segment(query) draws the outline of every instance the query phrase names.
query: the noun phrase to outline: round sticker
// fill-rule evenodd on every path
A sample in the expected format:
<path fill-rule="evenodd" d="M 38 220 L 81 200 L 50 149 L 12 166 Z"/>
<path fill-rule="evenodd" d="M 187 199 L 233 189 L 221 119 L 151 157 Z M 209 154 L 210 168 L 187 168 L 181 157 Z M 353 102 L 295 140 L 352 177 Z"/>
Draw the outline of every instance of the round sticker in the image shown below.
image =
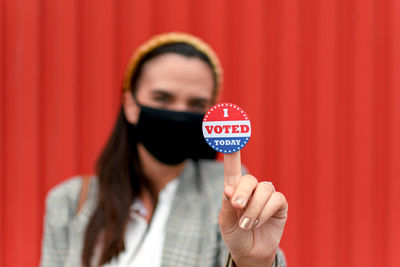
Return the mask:
<path fill-rule="evenodd" d="M 214 150 L 223 153 L 232 153 L 240 150 L 246 145 L 251 135 L 251 126 L 247 114 L 237 105 L 229 103 L 220 103 L 222 104 L 217 104 L 210 108 L 204 117 L 202 125 L 203 134 L 206 141 Z"/>

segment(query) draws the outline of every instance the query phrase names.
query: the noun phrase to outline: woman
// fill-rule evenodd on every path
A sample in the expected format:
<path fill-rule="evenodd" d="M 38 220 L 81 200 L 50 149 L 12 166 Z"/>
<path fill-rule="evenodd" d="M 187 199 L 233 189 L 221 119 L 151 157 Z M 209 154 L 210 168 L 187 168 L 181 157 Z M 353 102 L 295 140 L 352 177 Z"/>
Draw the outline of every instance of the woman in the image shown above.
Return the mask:
<path fill-rule="evenodd" d="M 97 175 L 87 179 L 75 177 L 54 188 L 48 195 L 41 265 L 49 266 L 221 266 L 225 263 L 240 266 L 285 266 L 284 256 L 278 248 L 287 216 L 287 203 L 284 196 L 273 188 L 272 183 L 260 182 L 251 175 L 241 175 L 240 152 L 224 155 L 224 164 L 214 161 L 215 154 L 202 138 L 201 125 L 203 114 L 217 101 L 222 80 L 220 64 L 216 56 L 206 43 L 191 35 L 179 33 L 168 33 L 154 37 L 140 47 L 132 57 L 127 69 L 123 85 L 122 108 L 111 136 L 97 163 Z M 86 180 L 90 185 L 86 195 Z"/>

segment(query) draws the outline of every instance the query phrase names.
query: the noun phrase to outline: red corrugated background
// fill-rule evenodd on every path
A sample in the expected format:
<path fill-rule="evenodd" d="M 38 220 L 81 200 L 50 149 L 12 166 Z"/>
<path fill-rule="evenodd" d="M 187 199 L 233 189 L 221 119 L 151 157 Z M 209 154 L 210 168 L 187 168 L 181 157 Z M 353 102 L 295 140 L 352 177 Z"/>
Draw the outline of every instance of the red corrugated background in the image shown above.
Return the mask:
<path fill-rule="evenodd" d="M 273 180 L 277 188 L 285 193 L 289 202 L 289 217 L 282 243 L 290 266 L 363 266 L 400 266 L 400 0 L 305 0 L 301 1 L 275 0 L 233 1 L 200 0 L 196 1 L 178 0 L 171 1 L 111 0 L 2 0 L 0 6 L 0 150 L 0 241 L 0 266 L 36 266 L 39 259 L 45 194 L 52 186 L 74 174 L 91 172 L 93 164 L 109 133 L 119 107 L 120 87 L 125 65 L 133 49 L 153 34 L 174 30 L 191 32 L 208 41 L 220 55 L 225 71 L 224 101 L 234 102 L 246 109 L 252 121 L 253 129 L 252 139 L 243 153 L 243 160 L 252 172 L 260 178 Z"/>

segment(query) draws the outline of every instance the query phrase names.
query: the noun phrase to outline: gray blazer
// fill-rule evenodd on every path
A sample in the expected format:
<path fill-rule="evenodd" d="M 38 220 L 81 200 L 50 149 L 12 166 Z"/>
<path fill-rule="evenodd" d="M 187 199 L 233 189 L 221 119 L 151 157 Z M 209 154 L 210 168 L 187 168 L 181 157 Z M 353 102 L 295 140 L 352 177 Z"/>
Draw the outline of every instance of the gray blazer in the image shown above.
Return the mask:
<path fill-rule="evenodd" d="M 220 208 L 223 189 L 223 164 L 213 161 L 201 161 L 197 163 L 189 161 L 180 176 L 180 181 L 173 202 L 167 224 L 162 256 L 162 266 L 218 266 L 231 265 L 228 256 L 228 252 L 220 233 L 217 220 Z M 70 266 L 81 266 L 81 254 L 85 230 L 92 213 L 97 205 L 98 180 L 95 176 L 91 177 L 87 199 L 80 212 L 76 213 L 82 181 L 82 177 L 76 176 L 53 188 L 49 193 L 46 200 L 46 209 L 41 261 L 41 266 L 45 267 Z M 283 254 L 279 249 L 274 266 L 284 267 L 286 264 Z"/>

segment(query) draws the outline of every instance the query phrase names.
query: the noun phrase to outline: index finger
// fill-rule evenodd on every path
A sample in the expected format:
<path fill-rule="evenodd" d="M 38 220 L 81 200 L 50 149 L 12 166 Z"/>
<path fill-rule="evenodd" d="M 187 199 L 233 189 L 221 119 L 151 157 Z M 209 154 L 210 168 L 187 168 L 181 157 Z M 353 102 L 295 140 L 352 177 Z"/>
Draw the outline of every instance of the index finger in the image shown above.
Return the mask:
<path fill-rule="evenodd" d="M 227 186 L 231 186 L 235 188 L 242 174 L 241 173 L 241 161 L 240 150 L 234 153 L 224 154 L 224 183 L 225 187 Z"/>

